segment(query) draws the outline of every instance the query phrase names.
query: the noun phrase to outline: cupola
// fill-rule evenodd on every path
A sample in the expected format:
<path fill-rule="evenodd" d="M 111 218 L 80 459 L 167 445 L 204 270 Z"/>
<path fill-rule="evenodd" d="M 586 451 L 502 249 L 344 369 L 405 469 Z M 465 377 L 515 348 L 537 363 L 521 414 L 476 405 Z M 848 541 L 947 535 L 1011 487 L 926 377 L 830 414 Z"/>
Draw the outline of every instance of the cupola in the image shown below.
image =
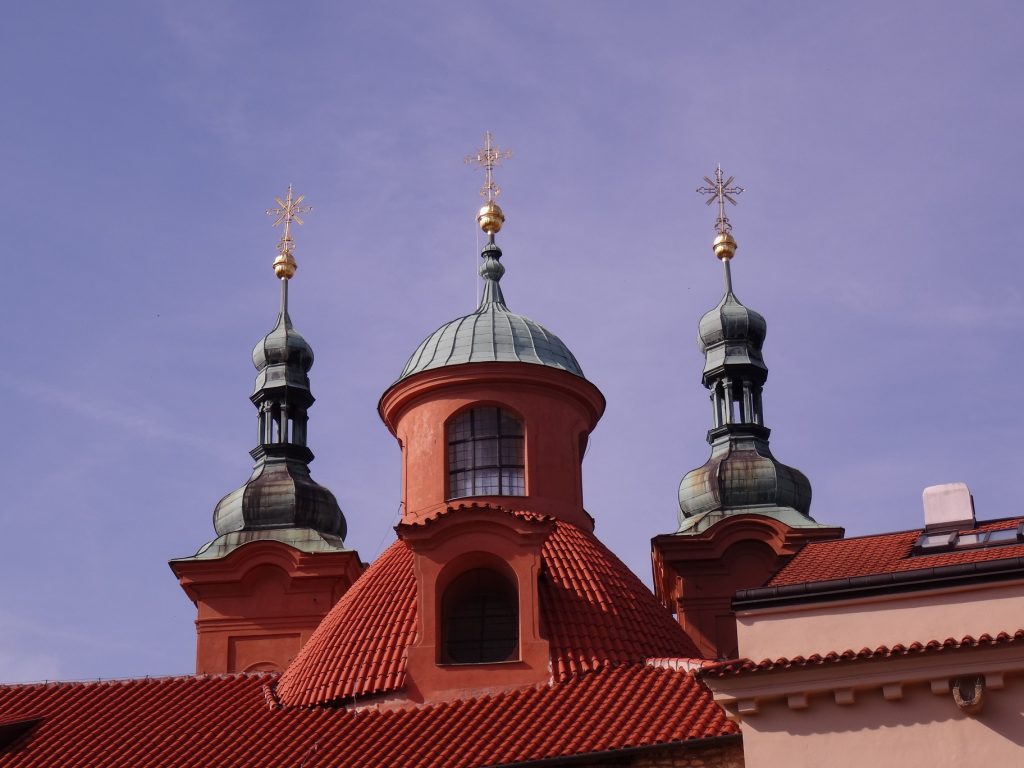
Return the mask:
<path fill-rule="evenodd" d="M 485 167 L 484 204 L 476 219 L 488 238 L 482 253 L 483 296 L 476 311 L 444 325 L 421 345 L 379 403 L 380 416 L 399 442 L 403 465 L 402 516 L 395 530 L 399 537 L 332 610 L 282 678 L 276 692 L 284 705 L 375 706 L 375 702 L 460 700 L 525 687 L 557 684 L 586 672 L 663 657 L 693 656 L 696 647 L 640 581 L 593 534 L 593 521 L 583 507 L 581 465 L 586 443 L 604 409 L 603 395 L 585 377 L 568 347 L 542 326 L 509 310 L 499 284 L 504 270 L 495 237 L 505 220 L 491 172 L 505 153 L 494 147 L 488 133 L 484 147 L 472 160 Z"/>
<path fill-rule="evenodd" d="M 544 326 L 510 309 L 499 283 L 506 270 L 495 237 L 507 219 L 496 200 L 499 191 L 491 171 L 506 154 L 494 147 L 488 133 L 485 147 L 470 159 L 485 167 L 484 204 L 476 219 L 488 239 L 482 250 L 479 272 L 483 282 L 481 298 L 475 311 L 445 323 L 419 344 L 399 375 L 379 401 L 379 414 L 400 443 L 403 453 L 403 522 L 414 522 L 436 515 L 452 502 L 463 499 L 557 517 L 591 528 L 592 521 L 583 508 L 580 464 L 590 434 L 604 410 L 604 397 L 585 377 L 577 360 L 566 344 Z"/>
<path fill-rule="evenodd" d="M 810 516 L 811 484 L 803 473 L 776 460 L 769 446 L 770 431 L 764 424 L 762 391 L 769 372 L 761 353 L 768 328 L 764 316 L 742 304 L 734 292 L 730 263 L 738 247 L 723 206 L 743 189 L 731 185 L 732 179 L 723 180 L 720 167 L 704 191 L 720 204 L 713 249 L 724 269 L 725 291 L 720 303 L 701 318 L 698 328 L 698 345 L 705 358 L 701 382 L 710 392 L 713 425 L 706 435 L 712 449 L 710 460 L 685 475 L 679 487 L 680 533 L 698 533 L 729 514 L 752 513 L 770 516 L 792 526 L 817 526 Z"/>
<path fill-rule="evenodd" d="M 277 531 L 271 536 L 295 538 L 295 531 L 302 530 L 303 547 L 343 549 L 346 521 L 333 493 L 312 479 L 308 464 L 315 458 L 307 443 L 308 410 L 314 401 L 308 374 L 314 362 L 313 350 L 304 337 L 294 329 L 288 308 L 288 288 L 297 268 L 290 226 L 302 210 L 301 197 L 293 201 L 290 187 L 287 198 L 281 205 L 292 211 L 290 218 L 282 220 L 286 228 L 278 247 L 279 254 L 273 266 L 280 283 L 280 307 L 275 326 L 253 348 L 252 359 L 257 372 L 251 399 L 258 413 L 258 443 L 250 453 L 256 462 L 252 475 L 244 485 L 223 497 L 214 509 L 214 528 L 221 538 L 244 531 L 244 540 L 264 536 L 267 531 Z M 233 544 L 226 540 L 220 546 L 230 548 Z"/>
<path fill-rule="evenodd" d="M 256 462 L 249 480 L 220 500 L 212 513 L 216 538 L 190 557 L 173 560 L 169 563 L 184 590 L 197 607 L 197 673 L 284 670 L 322 618 L 363 570 L 357 553 L 345 547 L 346 522 L 333 492 L 313 480 L 308 467 L 314 455 L 307 445 L 308 410 L 314 401 L 308 375 L 314 360 L 311 346 L 293 327 L 288 308 L 288 287 L 296 269 L 291 224 L 301 224 L 302 196 L 294 197 L 290 186 L 284 200 L 277 198 L 278 207 L 269 211 L 284 228 L 273 267 L 280 284 L 280 307 L 274 328 L 257 343 L 251 355 L 258 374 L 250 399 L 257 409 L 258 439 L 250 454 Z"/>

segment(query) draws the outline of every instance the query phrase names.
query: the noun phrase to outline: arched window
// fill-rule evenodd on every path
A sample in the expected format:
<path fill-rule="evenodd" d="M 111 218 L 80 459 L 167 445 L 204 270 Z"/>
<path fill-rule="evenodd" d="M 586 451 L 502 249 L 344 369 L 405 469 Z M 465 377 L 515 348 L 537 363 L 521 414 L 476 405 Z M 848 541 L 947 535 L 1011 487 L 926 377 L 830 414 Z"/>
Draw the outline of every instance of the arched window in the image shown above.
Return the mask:
<path fill-rule="evenodd" d="M 462 412 L 452 419 L 447 426 L 449 481 L 449 498 L 483 495 L 525 496 L 524 449 L 524 434 L 522 424 L 515 416 L 497 407 L 490 406 L 476 408 Z"/>
<path fill-rule="evenodd" d="M 445 591 L 442 601 L 443 662 L 469 664 L 501 662 L 518 658 L 518 602 L 516 588 L 506 577 L 496 571 L 484 567 L 466 571 L 454 579 Z"/>

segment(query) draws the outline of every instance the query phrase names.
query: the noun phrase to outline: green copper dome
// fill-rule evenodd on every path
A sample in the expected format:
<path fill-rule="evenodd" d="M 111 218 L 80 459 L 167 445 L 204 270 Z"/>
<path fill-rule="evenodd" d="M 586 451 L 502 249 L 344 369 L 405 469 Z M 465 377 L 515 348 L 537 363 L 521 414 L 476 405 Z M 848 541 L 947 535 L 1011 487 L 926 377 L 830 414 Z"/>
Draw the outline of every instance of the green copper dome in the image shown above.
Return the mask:
<path fill-rule="evenodd" d="M 713 412 L 712 428 L 706 434 L 712 453 L 705 464 L 685 474 L 679 486 L 679 533 L 692 535 L 701 533 L 725 517 L 738 514 L 757 514 L 777 519 L 792 527 L 818 527 L 810 514 L 812 491 L 810 482 L 802 472 L 779 461 L 772 454 L 769 443 L 770 430 L 764 425 L 762 391 L 769 372 L 761 354 L 767 331 L 767 323 L 762 315 L 742 304 L 733 292 L 729 260 L 724 260 L 726 291 L 718 305 L 701 318 L 698 329 L 698 344 L 706 359 L 701 380 L 710 392 Z"/>
<path fill-rule="evenodd" d="M 307 445 L 308 410 L 314 401 L 308 374 L 314 362 L 312 347 L 293 326 L 288 309 L 288 280 L 281 280 L 281 307 L 274 328 L 255 345 L 251 356 L 257 371 L 251 400 L 257 409 L 259 444 L 249 453 L 257 461 L 248 482 L 220 499 L 213 513 L 214 527 L 219 537 L 244 532 L 305 530 L 312 541 L 327 542 L 336 549 L 342 547 L 347 528 L 344 516 L 333 493 L 311 479 L 309 465 L 314 455 Z"/>
<path fill-rule="evenodd" d="M 685 475 L 679 487 L 680 524 L 685 527 L 688 520 L 708 513 L 728 511 L 735 513 L 746 511 L 775 514 L 788 509 L 808 518 L 812 495 L 810 482 L 803 473 L 778 461 L 771 453 L 765 428 L 764 436 L 748 426 L 748 429 L 735 428 L 723 432 L 722 439 L 712 441 L 712 454 L 708 462 Z"/>
<path fill-rule="evenodd" d="M 768 372 L 761 353 L 767 330 L 767 323 L 762 315 L 740 303 L 730 287 L 716 307 L 708 312 L 701 318 L 698 329 L 699 348 L 706 358 L 705 375 L 736 366 L 748 366 Z"/>
<path fill-rule="evenodd" d="M 503 253 L 495 243 L 489 242 L 480 254 L 484 261 L 479 271 L 485 282 L 483 295 L 478 309 L 473 313 L 456 319 L 442 326 L 424 340 L 408 360 L 398 380 L 420 372 L 444 367 L 477 362 L 518 362 L 549 366 L 584 378 L 581 367 L 568 347 L 555 335 L 533 320 L 509 311 L 498 283 L 505 270 L 499 260 Z"/>

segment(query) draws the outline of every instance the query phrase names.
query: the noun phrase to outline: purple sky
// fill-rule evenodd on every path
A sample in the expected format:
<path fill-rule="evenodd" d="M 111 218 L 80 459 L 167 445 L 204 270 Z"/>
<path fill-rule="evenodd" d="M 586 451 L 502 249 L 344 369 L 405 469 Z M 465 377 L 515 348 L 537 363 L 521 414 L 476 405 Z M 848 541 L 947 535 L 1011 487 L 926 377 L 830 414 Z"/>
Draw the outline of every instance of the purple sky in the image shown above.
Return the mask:
<path fill-rule="evenodd" d="M 376 402 L 423 336 L 475 306 L 479 175 L 461 163 L 489 130 L 516 155 L 498 174 L 507 221 L 501 237 L 508 304 L 561 336 L 609 401 L 584 465 L 586 502 L 603 540 L 649 583 L 649 538 L 676 529 L 678 480 L 707 457 L 708 406 L 695 339 L 696 321 L 721 298 L 721 271 L 710 250 L 714 214 L 693 191 L 718 162 L 748 190 L 730 213 L 740 247 L 733 269 L 737 295 L 769 320 L 765 412 L 776 457 L 806 472 L 814 487 L 813 516 L 854 534 L 919 526 L 923 486 L 956 480 L 970 483 L 981 518 L 1019 514 L 1022 287 L 1022 4 L 885 1 L 855 3 L 389 3 L 9 3 L 0 30 L 0 159 L 8 326 L 0 584 L 0 680 L 188 673 L 194 664 L 194 610 L 165 564 L 212 539 L 211 512 L 218 499 L 247 478 L 255 435 L 250 349 L 276 318 L 277 288 L 270 268 L 277 234 L 263 212 L 291 181 L 315 208 L 296 235 L 299 271 L 292 285 L 292 318 L 316 350 L 310 430 L 314 477 L 335 491 L 349 522 L 348 544 L 369 561 L 392 539 L 399 499 L 399 449 L 376 415 Z"/>

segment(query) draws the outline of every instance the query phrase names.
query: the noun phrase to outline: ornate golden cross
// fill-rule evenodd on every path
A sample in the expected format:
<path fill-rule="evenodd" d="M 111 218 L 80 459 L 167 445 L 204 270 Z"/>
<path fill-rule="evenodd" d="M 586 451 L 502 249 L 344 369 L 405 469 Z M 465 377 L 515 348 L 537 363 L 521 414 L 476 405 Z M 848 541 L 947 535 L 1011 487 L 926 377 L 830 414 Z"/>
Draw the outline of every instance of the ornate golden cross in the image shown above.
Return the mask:
<path fill-rule="evenodd" d="M 284 223 L 284 229 L 281 237 L 277 245 L 278 257 L 274 263 L 275 272 L 278 277 L 286 280 L 291 278 L 294 274 L 296 267 L 293 255 L 294 243 L 291 236 L 290 229 L 292 222 L 300 226 L 304 223 L 300 215 L 312 210 L 312 206 L 303 206 L 304 194 L 293 198 L 293 186 L 289 184 L 285 199 L 274 197 L 278 207 L 265 210 L 268 215 L 275 217 L 274 228 Z"/>
<path fill-rule="evenodd" d="M 716 222 L 716 231 L 721 234 L 729 232 L 732 227 L 725 213 L 725 202 L 727 201 L 735 206 L 737 202 L 733 196 L 745 192 L 744 188 L 732 185 L 735 177 L 731 176 L 723 181 L 723 173 L 719 163 L 713 180 L 705 175 L 704 179 L 709 186 L 696 188 L 698 193 L 710 196 L 705 204 L 710 205 L 717 200 L 718 206 L 718 218 Z"/>
<path fill-rule="evenodd" d="M 474 155 L 467 155 L 464 160 L 466 164 L 475 164 L 483 168 L 485 172 L 485 183 L 481 188 L 480 193 L 488 202 L 492 202 L 501 192 L 500 188 L 493 182 L 493 169 L 500 165 L 501 161 L 512 156 L 511 151 L 499 149 L 493 145 L 491 132 L 487 131 L 485 135 L 485 146 Z"/>
<path fill-rule="evenodd" d="M 293 186 L 289 184 L 285 200 L 275 196 L 277 207 L 265 210 L 267 214 L 275 217 L 274 228 L 284 223 L 284 229 L 279 246 L 279 251 L 282 243 L 291 242 L 290 227 L 293 221 L 299 226 L 304 223 L 300 215 L 312 210 L 312 206 L 303 206 L 304 195 L 293 198 Z"/>

